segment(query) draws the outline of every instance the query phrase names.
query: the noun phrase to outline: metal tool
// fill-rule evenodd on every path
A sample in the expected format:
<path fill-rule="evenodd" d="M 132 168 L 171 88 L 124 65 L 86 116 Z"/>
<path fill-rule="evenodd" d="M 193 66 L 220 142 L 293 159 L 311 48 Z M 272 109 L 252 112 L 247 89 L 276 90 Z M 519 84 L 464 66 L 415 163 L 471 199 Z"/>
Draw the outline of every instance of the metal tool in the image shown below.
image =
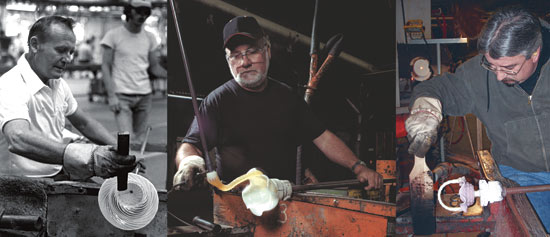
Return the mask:
<path fill-rule="evenodd" d="M 126 132 L 120 132 L 118 133 L 117 142 L 117 153 L 120 155 L 128 156 L 129 154 L 130 136 L 129 132 L 125 131 Z M 128 179 L 128 172 L 119 172 L 117 175 L 117 190 L 119 191 L 123 191 L 127 189 Z"/>
<path fill-rule="evenodd" d="M 316 183 L 316 184 L 297 185 L 293 185 L 292 188 L 292 192 L 297 192 L 310 190 L 321 189 L 335 188 L 342 187 L 346 187 L 360 185 L 367 185 L 367 183 L 361 183 L 359 180 L 355 179 L 350 179 L 352 180 L 333 181 Z M 383 179 L 383 183 L 395 183 L 397 179 Z"/>
<path fill-rule="evenodd" d="M 197 98 L 191 78 L 190 67 L 189 69 L 188 60 L 184 48 L 180 30 L 179 23 L 177 17 L 175 8 L 175 4 L 173 0 L 169 0 L 170 8 L 173 18 L 175 26 L 176 33 L 182 58 L 184 65 L 186 73 L 186 77 L 192 98 L 192 102 L 193 108 L 197 122 L 199 130 L 202 147 L 204 152 L 203 152 L 206 168 L 208 172 L 214 171 L 208 152 L 202 121 L 199 111 L 198 107 Z"/>
<path fill-rule="evenodd" d="M 220 225 L 211 222 L 203 219 L 198 216 L 195 216 L 192 221 L 193 223 L 201 228 L 205 229 L 209 231 L 212 231 L 213 234 L 221 232 L 222 229 Z"/>
<path fill-rule="evenodd" d="M 546 185 L 519 186 L 515 187 L 505 187 L 498 181 L 493 181 L 479 180 L 479 189 L 474 192 L 474 186 L 466 182 L 466 178 L 463 176 L 456 179 L 446 181 L 438 190 L 438 199 L 441 206 L 450 211 L 466 211 L 467 207 L 475 202 L 475 197 L 479 197 L 480 199 L 481 206 L 486 206 L 491 203 L 502 201 L 506 195 L 533 192 L 537 192 L 550 191 L 550 184 Z M 460 208 L 452 208 L 445 205 L 442 200 L 441 197 L 442 190 L 448 185 L 453 183 L 460 184 L 460 198 L 463 202 Z"/>
<path fill-rule="evenodd" d="M 432 172 L 427 165 L 425 157 L 419 157 L 415 156 L 414 165 L 409 175 L 411 206 L 412 221 L 414 233 L 418 235 L 426 235 L 433 234 L 436 228 L 435 211 L 433 185 L 433 176 Z"/>

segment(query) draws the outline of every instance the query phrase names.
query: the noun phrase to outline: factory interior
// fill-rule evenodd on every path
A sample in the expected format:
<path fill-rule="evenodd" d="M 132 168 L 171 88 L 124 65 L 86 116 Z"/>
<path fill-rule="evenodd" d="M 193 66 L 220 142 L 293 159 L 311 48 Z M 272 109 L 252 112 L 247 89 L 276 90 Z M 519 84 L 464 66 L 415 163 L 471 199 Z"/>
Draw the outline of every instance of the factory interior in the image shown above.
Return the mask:
<path fill-rule="evenodd" d="M 485 180 L 497 182 L 512 191 L 518 184 L 501 176 L 491 152 L 492 145 L 485 126 L 473 113 L 460 116 L 443 115 L 437 130 L 437 136 L 422 160 L 409 153 L 410 140 L 404 123 L 411 115 L 415 87 L 440 75 L 454 72 L 465 62 L 479 55 L 477 43 L 484 24 L 501 7 L 522 6 L 544 21 L 550 21 L 550 3 L 546 0 L 406 0 L 354 1 L 306 0 L 299 1 L 215 0 L 0 0 L 0 77 L 17 66 L 29 51 L 28 39 L 30 26 L 43 16 L 58 15 L 73 18 L 74 50 L 61 76 L 68 86 L 79 108 L 118 138 L 118 155 L 135 156 L 137 167 L 131 171 L 117 173 L 104 178 L 96 176 L 83 180 L 4 173 L 0 167 L 0 236 L 442 236 L 458 237 L 475 236 L 548 236 L 543 223 L 528 199 L 524 190 L 517 191 L 489 204 L 481 193 Z M 269 78 L 281 82 L 300 98 L 304 98 L 310 112 L 329 131 L 335 134 L 359 161 L 350 168 L 333 162 L 311 140 L 297 147 L 295 177 L 288 180 L 272 177 L 260 167 L 232 180 L 209 176 L 221 168 L 218 146 L 203 155 L 205 171 L 192 170 L 202 184 L 183 190 L 174 178 L 179 169 L 176 158 L 201 104 L 209 94 L 233 78 L 223 36 L 226 23 L 237 16 L 253 16 L 270 39 Z M 105 82 L 104 39 L 108 32 L 128 24 L 126 9 L 149 8 L 147 18 L 140 26 L 154 41 L 155 48 L 147 53 L 167 72 L 166 77 L 157 76 L 150 64 L 146 70 L 151 99 L 144 138 L 124 137 L 127 133 L 120 131 L 109 100 L 109 81 Z M 62 139 L 64 144 L 93 144 L 66 116 Z M 359 182 L 354 170 L 359 164 L 378 173 L 383 181 L 379 188 L 365 190 L 367 182 Z M 258 213 L 244 195 L 256 187 L 259 206 L 272 205 Z M 471 184 L 477 195 L 469 206 L 464 206 L 463 183 Z M 415 182 L 417 169 L 423 169 L 422 191 Z M 0 100 L 0 125 L 5 126 L 4 106 Z M 247 50 L 239 53 L 243 62 L 254 56 Z M 0 166 L 9 166 L 7 158 L 0 152 Z M 277 124 L 279 118 L 275 117 L 259 124 Z M 2 129 L 0 133 L 0 146 L 7 136 Z"/>

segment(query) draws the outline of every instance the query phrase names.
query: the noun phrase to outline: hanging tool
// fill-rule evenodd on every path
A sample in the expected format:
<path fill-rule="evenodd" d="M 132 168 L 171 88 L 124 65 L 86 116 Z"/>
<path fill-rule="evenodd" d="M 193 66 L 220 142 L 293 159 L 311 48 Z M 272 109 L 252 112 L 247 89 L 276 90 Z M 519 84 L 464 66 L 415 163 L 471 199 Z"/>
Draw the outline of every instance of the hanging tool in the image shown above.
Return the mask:
<path fill-rule="evenodd" d="M 413 229 L 414 233 L 418 235 L 429 235 L 434 233 L 436 228 L 435 211 L 433 185 L 433 174 L 427 165 L 425 157 L 419 157 L 415 156 L 414 161 L 414 165 L 409 175 L 409 180 L 411 204 L 411 210 Z"/>
<path fill-rule="evenodd" d="M 323 53 L 328 51 L 328 55 L 321 66 L 318 70 L 313 77 L 311 77 L 306 88 L 305 96 L 304 98 L 308 104 L 309 104 L 313 95 L 315 90 L 317 89 L 317 85 L 320 79 L 326 71 L 334 59 L 338 57 L 342 50 L 343 34 L 339 33 L 331 37 L 323 49 Z"/>
<path fill-rule="evenodd" d="M 125 131 L 126 132 L 120 132 L 118 133 L 117 142 L 117 154 L 127 156 L 129 155 L 130 137 L 130 136 L 129 132 Z M 128 179 L 128 172 L 119 172 L 117 175 L 117 190 L 120 191 L 124 191 L 127 189 Z"/>
<path fill-rule="evenodd" d="M 316 0 L 315 2 L 313 22 L 312 29 L 310 49 L 310 58 L 311 56 L 310 64 L 309 77 L 308 81 L 312 79 L 317 71 L 318 57 L 319 41 L 317 37 L 317 16 L 319 0 Z M 296 184 L 302 184 L 302 151 L 303 150 L 302 145 L 297 147 L 296 166 Z M 305 99 L 309 105 L 309 100 L 307 96 Z"/>

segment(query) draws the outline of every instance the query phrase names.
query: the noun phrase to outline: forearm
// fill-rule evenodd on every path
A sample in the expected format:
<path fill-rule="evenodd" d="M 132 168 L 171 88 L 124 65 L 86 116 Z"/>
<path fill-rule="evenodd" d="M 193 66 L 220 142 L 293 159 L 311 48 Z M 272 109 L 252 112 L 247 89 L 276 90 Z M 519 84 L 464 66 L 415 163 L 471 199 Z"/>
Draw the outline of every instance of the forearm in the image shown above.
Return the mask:
<path fill-rule="evenodd" d="M 115 89 L 114 91 L 115 85 L 113 79 L 112 81 L 111 72 L 111 65 L 107 63 L 103 63 L 101 69 L 102 67 L 102 77 L 106 92 L 108 97 L 114 97 L 115 95 Z"/>
<path fill-rule="evenodd" d="M 167 78 L 167 70 L 163 68 L 160 64 L 156 63 L 151 69 L 151 72 L 158 78 Z"/>
<path fill-rule="evenodd" d="M 314 143 L 323 153 L 329 160 L 349 169 L 359 160 L 352 151 L 348 148 L 346 144 L 334 134 L 326 129 L 320 136 L 313 141 Z"/>
<path fill-rule="evenodd" d="M 18 121 L 16 122 L 12 121 L 5 125 L 4 130 L 4 134 L 8 142 L 9 151 L 16 154 L 26 157 L 39 162 L 53 164 L 62 164 L 64 151 L 66 144 L 52 140 L 46 137 L 41 134 L 28 129 L 28 124 L 22 124 L 26 122 Z"/>
<path fill-rule="evenodd" d="M 100 145 L 111 145 L 116 146 L 117 142 L 115 136 L 108 131 L 102 124 L 95 120 L 89 119 L 84 123 L 76 125 L 75 126 L 84 136 L 93 142 Z"/>
<path fill-rule="evenodd" d="M 175 162 L 177 167 L 179 167 L 180 162 L 187 157 L 193 155 L 201 156 L 202 158 L 202 152 L 197 148 L 195 146 L 188 143 L 182 143 L 179 147 L 176 153 L 176 155 Z"/>

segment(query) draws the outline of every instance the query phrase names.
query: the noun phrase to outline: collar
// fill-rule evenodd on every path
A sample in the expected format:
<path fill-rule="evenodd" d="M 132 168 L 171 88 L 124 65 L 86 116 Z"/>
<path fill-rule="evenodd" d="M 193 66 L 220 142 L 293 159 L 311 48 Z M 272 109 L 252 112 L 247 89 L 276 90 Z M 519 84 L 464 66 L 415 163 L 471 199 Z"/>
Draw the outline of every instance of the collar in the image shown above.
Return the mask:
<path fill-rule="evenodd" d="M 49 85 L 47 85 L 43 82 L 41 80 L 38 76 L 33 70 L 28 62 L 25 57 L 26 54 L 22 54 L 17 63 L 17 67 L 19 67 L 19 71 L 23 80 L 27 85 L 31 93 L 34 94 L 41 90 L 43 87 L 47 87 Z"/>

